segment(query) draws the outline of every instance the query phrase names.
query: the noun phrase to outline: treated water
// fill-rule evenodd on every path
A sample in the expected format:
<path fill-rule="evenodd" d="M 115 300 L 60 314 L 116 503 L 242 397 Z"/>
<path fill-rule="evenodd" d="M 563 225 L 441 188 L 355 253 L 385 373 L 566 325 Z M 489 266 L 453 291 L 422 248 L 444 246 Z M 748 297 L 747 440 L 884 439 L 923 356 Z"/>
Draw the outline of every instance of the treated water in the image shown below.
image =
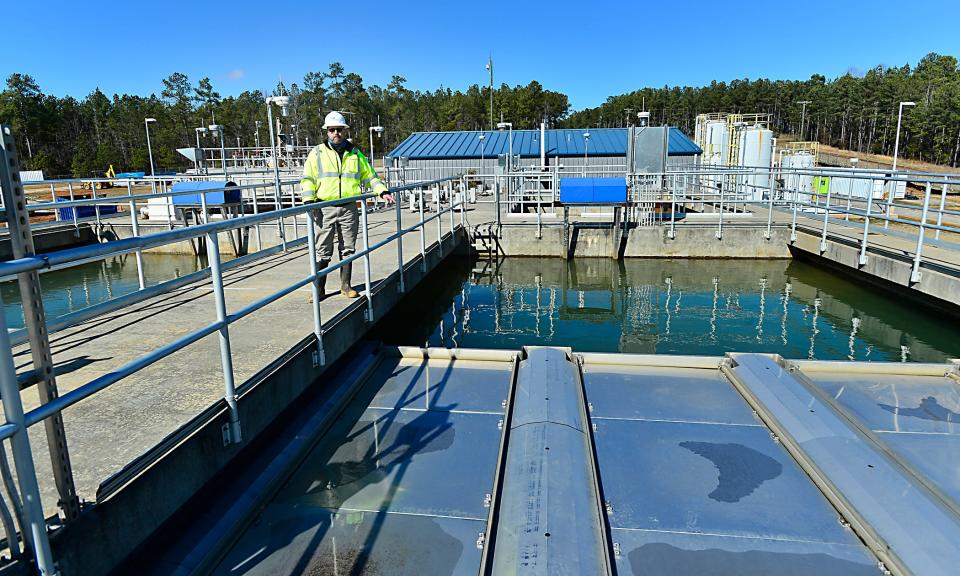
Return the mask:
<path fill-rule="evenodd" d="M 401 307 L 383 321 L 377 335 L 393 345 L 515 349 L 525 345 L 569 346 L 578 351 L 704 355 L 721 355 L 729 351 L 777 353 L 791 359 L 940 362 L 960 356 L 960 333 L 955 322 L 876 288 L 802 262 L 787 260 L 717 260 L 631 259 L 619 262 L 606 259 L 579 259 L 568 262 L 558 259 L 507 258 L 498 262 L 459 262 L 436 271 Z"/>
<path fill-rule="evenodd" d="M 138 290 L 138 278 L 135 255 L 131 253 L 46 273 L 40 275 L 42 293 L 47 320 L 51 321 L 62 315 Z M 150 254 L 146 252 L 143 256 L 145 285 L 150 286 L 194 272 L 205 267 L 205 260 L 194 256 Z M 19 288 L 15 280 L 0 283 L 7 329 L 23 328 L 24 324 Z"/>

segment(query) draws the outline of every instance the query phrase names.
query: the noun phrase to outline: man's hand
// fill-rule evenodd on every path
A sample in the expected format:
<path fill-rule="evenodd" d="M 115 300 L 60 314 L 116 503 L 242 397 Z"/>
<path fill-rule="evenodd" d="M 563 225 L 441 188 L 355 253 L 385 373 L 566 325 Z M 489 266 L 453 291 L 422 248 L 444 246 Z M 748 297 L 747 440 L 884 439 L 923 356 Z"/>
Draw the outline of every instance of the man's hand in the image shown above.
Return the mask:
<path fill-rule="evenodd" d="M 388 205 L 394 203 L 394 198 L 393 194 L 389 193 L 384 193 L 380 195 L 386 202 Z"/>

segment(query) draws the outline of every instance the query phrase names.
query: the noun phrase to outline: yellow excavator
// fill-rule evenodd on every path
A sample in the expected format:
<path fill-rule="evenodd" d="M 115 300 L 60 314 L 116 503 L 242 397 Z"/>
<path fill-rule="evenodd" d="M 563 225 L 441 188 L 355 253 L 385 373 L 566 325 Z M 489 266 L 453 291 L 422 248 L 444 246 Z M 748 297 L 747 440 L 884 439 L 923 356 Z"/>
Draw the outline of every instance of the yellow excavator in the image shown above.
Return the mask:
<path fill-rule="evenodd" d="M 97 189 L 99 190 L 113 188 L 114 184 L 112 180 L 103 181 L 97 182 Z M 111 164 L 108 169 L 104 174 L 104 177 L 109 179 L 116 178 L 116 174 L 114 168 Z M 88 190 L 92 188 L 92 183 L 88 181 L 82 183 L 82 188 Z"/>

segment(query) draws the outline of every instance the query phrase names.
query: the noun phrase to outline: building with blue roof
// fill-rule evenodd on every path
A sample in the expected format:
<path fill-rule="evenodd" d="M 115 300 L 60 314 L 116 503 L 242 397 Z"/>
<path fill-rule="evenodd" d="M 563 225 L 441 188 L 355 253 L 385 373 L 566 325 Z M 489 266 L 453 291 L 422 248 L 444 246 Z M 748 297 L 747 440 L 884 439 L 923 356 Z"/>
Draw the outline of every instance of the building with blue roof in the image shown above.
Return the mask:
<path fill-rule="evenodd" d="M 493 174 L 498 164 L 498 158 L 507 156 L 511 149 L 515 157 L 519 157 L 521 166 L 539 166 L 541 150 L 541 130 L 500 130 L 495 131 L 419 132 L 413 133 L 386 155 L 388 163 L 422 171 L 418 178 L 428 179 L 439 178 L 468 169 L 481 169 L 482 173 Z M 625 169 L 628 144 L 628 128 L 593 128 L 589 129 L 549 129 L 545 131 L 546 155 L 548 165 L 573 170 L 582 170 L 585 162 L 590 171 L 597 174 L 622 175 Z M 678 129 L 671 127 L 669 132 L 668 155 L 668 166 L 674 167 L 695 164 L 703 150 Z"/>

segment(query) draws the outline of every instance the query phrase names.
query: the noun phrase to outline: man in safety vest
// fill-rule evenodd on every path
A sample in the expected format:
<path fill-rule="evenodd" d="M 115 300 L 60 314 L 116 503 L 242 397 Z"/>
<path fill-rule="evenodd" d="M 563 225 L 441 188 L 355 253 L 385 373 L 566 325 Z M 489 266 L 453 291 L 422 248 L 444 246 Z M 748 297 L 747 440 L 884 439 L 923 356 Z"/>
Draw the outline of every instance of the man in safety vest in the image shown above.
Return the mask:
<path fill-rule="evenodd" d="M 300 182 L 304 203 L 320 202 L 362 195 L 364 187 L 378 193 L 390 204 L 393 200 L 386 186 L 377 176 L 369 161 L 345 136 L 345 130 L 349 127 L 341 113 L 333 111 L 326 115 L 323 127 L 326 131 L 326 140 L 311 150 L 304 165 L 303 177 Z M 354 254 L 359 221 L 359 215 L 356 201 L 312 211 L 311 215 L 318 230 L 316 243 L 318 264 L 321 269 L 328 266 L 332 257 L 334 236 L 338 236 L 338 249 L 341 260 Z M 350 299 L 360 296 L 351 286 L 352 262 L 340 267 L 341 293 Z M 320 279 L 320 292 L 324 293 L 325 277 Z"/>

